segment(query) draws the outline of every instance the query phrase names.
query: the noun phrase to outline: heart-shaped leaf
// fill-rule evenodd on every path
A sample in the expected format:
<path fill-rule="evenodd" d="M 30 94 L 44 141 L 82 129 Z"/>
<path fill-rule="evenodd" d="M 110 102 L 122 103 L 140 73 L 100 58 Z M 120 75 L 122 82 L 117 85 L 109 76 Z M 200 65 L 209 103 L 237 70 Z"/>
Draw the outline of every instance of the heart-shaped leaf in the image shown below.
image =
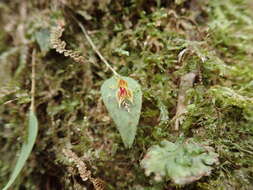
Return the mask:
<path fill-rule="evenodd" d="M 141 88 L 137 81 L 131 78 L 127 77 L 122 77 L 114 76 L 104 82 L 101 88 L 102 97 L 106 107 L 108 110 L 110 115 L 116 124 L 117 128 L 119 131 L 125 146 L 126 147 L 130 148 L 132 145 L 135 137 L 140 115 L 142 102 L 142 93 Z"/>

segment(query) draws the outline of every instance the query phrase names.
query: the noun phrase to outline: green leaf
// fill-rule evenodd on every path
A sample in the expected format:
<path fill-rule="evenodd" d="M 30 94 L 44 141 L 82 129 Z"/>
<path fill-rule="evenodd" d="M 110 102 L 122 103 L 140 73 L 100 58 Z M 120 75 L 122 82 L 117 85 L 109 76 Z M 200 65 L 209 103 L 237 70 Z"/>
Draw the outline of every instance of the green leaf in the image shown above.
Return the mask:
<path fill-rule="evenodd" d="M 35 142 L 38 130 L 38 123 L 37 119 L 35 115 L 32 111 L 30 111 L 29 116 L 29 120 L 28 131 L 27 140 L 23 143 L 19 157 L 17 161 L 14 169 L 7 184 L 6 185 L 3 189 L 3 190 L 7 190 L 13 183 L 21 171 L 25 164 L 25 163 L 29 156 L 31 152 Z"/>
<path fill-rule="evenodd" d="M 173 143 L 168 141 L 163 141 L 160 146 L 157 145 L 150 148 L 148 152 L 144 158 L 141 162 L 141 166 L 145 169 L 145 174 L 149 176 L 151 173 L 155 173 L 155 180 L 160 181 L 164 177 L 169 177 L 174 183 L 182 185 L 195 181 L 199 179 L 203 176 L 206 176 L 210 174 L 212 169 L 211 165 L 218 163 L 218 154 L 214 153 L 213 148 L 209 146 L 205 145 L 201 145 L 196 143 L 191 139 L 184 143 L 180 142 Z"/>
<path fill-rule="evenodd" d="M 116 77 L 114 76 L 104 82 L 101 88 L 102 97 L 105 104 L 108 110 L 110 115 L 116 124 L 117 128 L 119 131 L 123 141 L 124 145 L 129 148 L 132 146 L 136 133 L 137 127 L 139 120 L 141 110 L 142 100 L 142 93 L 141 88 L 137 81 L 131 78 L 127 77 L 120 77 L 120 80 L 121 79 L 125 80 L 128 84 L 128 89 L 132 91 L 133 97 L 133 102 L 131 103 L 130 101 L 126 100 L 129 106 L 126 108 L 123 106 L 119 106 L 119 102 L 117 101 L 118 83 L 119 78 Z"/>
<path fill-rule="evenodd" d="M 51 46 L 50 45 L 50 33 L 49 29 L 45 28 L 43 29 L 42 29 L 36 32 L 35 34 L 36 40 L 39 45 L 42 52 L 43 53 L 45 54 L 46 53 L 49 51 Z"/>

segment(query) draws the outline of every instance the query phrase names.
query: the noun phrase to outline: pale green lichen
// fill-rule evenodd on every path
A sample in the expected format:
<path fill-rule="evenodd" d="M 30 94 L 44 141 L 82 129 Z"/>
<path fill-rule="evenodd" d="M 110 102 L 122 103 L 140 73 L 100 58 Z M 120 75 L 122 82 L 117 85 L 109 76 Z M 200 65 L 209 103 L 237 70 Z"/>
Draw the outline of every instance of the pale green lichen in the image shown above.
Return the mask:
<path fill-rule="evenodd" d="M 145 169 L 145 173 L 148 177 L 153 172 L 155 176 L 155 180 L 162 180 L 162 178 L 168 178 L 172 180 L 175 184 L 184 185 L 200 179 L 201 177 L 210 175 L 213 165 L 218 163 L 218 154 L 215 153 L 211 147 L 202 145 L 196 143 L 191 140 L 187 140 L 189 141 L 183 143 L 181 142 L 174 143 L 167 141 L 162 141 L 161 146 L 157 145 L 151 147 L 146 154 L 144 158 L 141 162 L 141 166 Z"/>

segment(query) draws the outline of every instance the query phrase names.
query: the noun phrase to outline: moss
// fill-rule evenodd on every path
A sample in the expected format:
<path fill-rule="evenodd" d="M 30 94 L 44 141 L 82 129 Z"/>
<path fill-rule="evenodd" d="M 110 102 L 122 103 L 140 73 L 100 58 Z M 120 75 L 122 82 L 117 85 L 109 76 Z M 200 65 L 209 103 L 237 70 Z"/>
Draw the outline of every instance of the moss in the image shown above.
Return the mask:
<path fill-rule="evenodd" d="M 5 183 L 24 135 L 25 114 L 29 108 L 30 72 L 30 53 L 33 48 L 38 49 L 36 67 L 36 108 L 40 126 L 37 142 L 29 161 L 14 189 L 33 189 L 48 186 L 53 189 L 73 189 L 87 185 L 81 181 L 76 170 L 70 170 L 61 151 L 65 147 L 71 147 L 74 152 L 86 159 L 93 174 L 107 182 L 109 189 L 248 189 L 252 186 L 253 146 L 253 114 L 252 103 L 253 89 L 252 42 L 253 36 L 252 9 L 247 1 L 240 0 L 184 1 L 115 1 L 105 0 L 92 2 L 69 1 L 64 4 L 52 1 L 29 2 L 25 5 L 18 1 L 0 3 L 1 17 L 0 26 L 5 26 L 0 33 L 0 58 L 6 66 L 5 73 L 11 79 L 11 83 L 4 83 L 16 90 L 1 91 L 0 102 L 13 101 L 0 107 L 0 124 L 2 129 L 0 133 L 1 158 L 0 165 L 0 187 Z M 173 117 L 175 116 L 180 77 L 191 71 L 197 72 L 197 76 L 193 87 L 186 92 L 189 103 L 180 131 L 182 138 L 191 138 L 209 143 L 219 155 L 220 164 L 216 167 L 211 175 L 184 187 L 174 186 L 169 180 L 157 184 L 151 177 L 146 177 L 139 164 L 148 148 L 165 140 L 176 142 L 179 134 L 173 130 Z M 121 139 L 101 100 L 100 87 L 105 79 L 111 78 L 111 74 L 104 66 L 92 50 L 70 15 L 71 10 L 90 32 L 92 39 L 101 52 L 117 71 L 121 74 L 138 80 L 142 87 L 143 95 L 142 111 L 135 141 L 132 150 L 125 149 Z M 40 35 L 41 43 L 36 42 L 36 32 L 46 29 L 50 29 L 58 18 L 65 19 L 67 28 L 62 37 L 72 49 L 79 50 L 85 56 L 86 64 L 80 65 L 48 48 L 40 53 L 40 43 L 47 47 L 47 35 Z M 25 32 L 20 36 L 25 38 L 27 43 L 20 42 L 19 30 L 23 27 Z M 20 7 L 26 6 L 27 14 L 22 20 Z"/>

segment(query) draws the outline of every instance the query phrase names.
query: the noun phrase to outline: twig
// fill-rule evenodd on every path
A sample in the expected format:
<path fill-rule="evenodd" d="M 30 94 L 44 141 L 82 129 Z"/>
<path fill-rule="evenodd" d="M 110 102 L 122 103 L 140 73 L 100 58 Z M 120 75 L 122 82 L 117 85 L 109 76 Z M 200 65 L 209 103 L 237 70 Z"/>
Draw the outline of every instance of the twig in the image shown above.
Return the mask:
<path fill-rule="evenodd" d="M 31 91 L 31 110 L 34 114 L 35 110 L 35 102 L 34 104 L 35 100 L 35 59 L 36 51 L 37 50 L 33 49 L 32 56 L 32 74 L 31 78 L 32 82 Z"/>
<path fill-rule="evenodd" d="M 89 36 L 86 30 L 82 24 L 74 17 L 73 17 L 74 19 L 77 23 L 81 29 L 90 45 L 91 45 L 92 48 L 104 63 L 114 74 L 114 75 L 119 76 L 120 76 L 112 67 L 102 55 L 97 48 L 90 37 Z"/>
<path fill-rule="evenodd" d="M 173 120 L 175 120 L 175 123 L 174 128 L 176 131 L 179 130 L 179 125 L 182 123 L 183 119 L 183 114 L 187 113 L 186 112 L 186 108 L 188 104 L 188 102 L 186 102 L 186 94 L 187 90 L 191 88 L 193 85 L 196 75 L 196 73 L 195 72 L 191 72 L 182 76 L 180 80 L 180 84 L 178 97 L 177 106 L 176 114 Z"/>
<path fill-rule="evenodd" d="M 3 105 L 5 105 L 13 102 L 14 101 L 15 101 L 19 98 L 14 98 L 16 99 L 9 100 L 3 103 Z"/>

